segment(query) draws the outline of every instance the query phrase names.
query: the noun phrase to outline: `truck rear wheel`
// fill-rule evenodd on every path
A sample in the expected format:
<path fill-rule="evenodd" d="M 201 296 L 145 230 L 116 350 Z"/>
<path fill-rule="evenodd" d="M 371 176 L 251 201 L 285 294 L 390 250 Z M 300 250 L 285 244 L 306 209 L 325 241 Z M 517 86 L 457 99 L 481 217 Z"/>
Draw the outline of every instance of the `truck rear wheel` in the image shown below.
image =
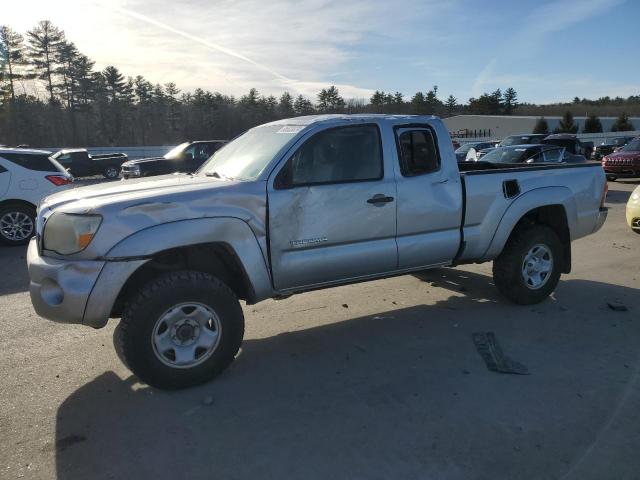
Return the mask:
<path fill-rule="evenodd" d="M 104 171 L 103 172 L 103 176 L 108 179 L 113 179 L 118 178 L 119 174 L 119 172 L 118 168 L 114 166 L 109 166 L 111 167 L 106 167 Z"/>
<path fill-rule="evenodd" d="M 542 301 L 554 291 L 560 278 L 563 255 L 562 245 L 557 235 L 551 228 L 541 225 L 535 225 L 530 227 L 517 228 L 507 242 L 502 252 L 493 262 L 493 276 L 495 285 L 504 296 L 515 303 L 526 305 L 538 303 Z"/>
<path fill-rule="evenodd" d="M 211 380 L 223 371 L 234 359 L 241 345 L 244 333 L 244 319 L 242 310 L 234 293 L 221 281 L 209 274 L 191 271 L 182 271 L 165 274 L 151 281 L 133 299 L 125 309 L 114 340 L 122 360 L 143 381 L 152 386 L 163 389 L 178 389 L 194 386 Z"/>

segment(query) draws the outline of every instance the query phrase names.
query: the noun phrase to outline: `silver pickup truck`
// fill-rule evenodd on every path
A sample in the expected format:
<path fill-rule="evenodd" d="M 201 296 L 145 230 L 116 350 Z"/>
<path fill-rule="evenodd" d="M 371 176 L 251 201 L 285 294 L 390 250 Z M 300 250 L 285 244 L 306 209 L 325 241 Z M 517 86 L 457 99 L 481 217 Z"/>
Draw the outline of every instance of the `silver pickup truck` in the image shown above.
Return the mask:
<path fill-rule="evenodd" d="M 493 261 L 494 283 L 506 298 L 522 305 L 540 302 L 554 290 L 561 274 L 571 269 L 571 241 L 597 231 L 605 220 L 606 182 L 601 164 L 494 164 L 479 162 L 458 165 L 446 127 L 435 117 L 411 116 L 341 115 L 303 117 L 283 120 L 252 128 L 221 149 L 194 174 L 180 174 L 72 189 L 46 198 L 38 210 L 37 234 L 28 247 L 31 300 L 38 314 L 54 321 L 104 327 L 109 318 L 121 318 L 115 341 L 122 358 L 139 378 L 156 387 L 172 389 L 203 383 L 225 370 L 239 350 L 244 334 L 244 320 L 239 298 L 248 304 L 321 288 L 408 273 L 434 267 Z"/>

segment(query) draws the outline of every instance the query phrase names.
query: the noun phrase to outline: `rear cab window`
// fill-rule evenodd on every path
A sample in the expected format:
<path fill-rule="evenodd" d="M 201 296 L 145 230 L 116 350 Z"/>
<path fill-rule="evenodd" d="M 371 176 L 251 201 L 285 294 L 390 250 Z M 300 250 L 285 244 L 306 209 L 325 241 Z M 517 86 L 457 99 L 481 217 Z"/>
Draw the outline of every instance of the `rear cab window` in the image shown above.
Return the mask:
<path fill-rule="evenodd" d="M 430 127 L 422 127 L 408 128 L 402 127 L 396 130 L 396 135 L 398 146 L 398 154 L 400 162 L 401 172 L 403 176 L 412 176 L 437 172 L 440 168 L 440 159 L 435 136 Z"/>

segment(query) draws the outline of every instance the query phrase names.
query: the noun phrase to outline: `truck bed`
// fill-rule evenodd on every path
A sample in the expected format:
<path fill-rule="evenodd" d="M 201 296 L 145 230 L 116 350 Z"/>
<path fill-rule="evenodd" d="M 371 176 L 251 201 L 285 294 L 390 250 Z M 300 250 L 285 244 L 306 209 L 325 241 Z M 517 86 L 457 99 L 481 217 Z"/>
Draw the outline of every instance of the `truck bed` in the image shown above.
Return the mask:
<path fill-rule="evenodd" d="M 543 165 L 503 164 L 498 165 L 485 162 L 459 163 L 463 188 L 464 204 L 462 226 L 462 248 L 457 260 L 459 263 L 491 260 L 500 253 L 505 240 L 501 237 L 511 231 L 501 227 L 509 225 L 509 217 L 512 213 L 519 218 L 523 212 L 548 205 L 561 205 L 566 213 L 571 241 L 589 234 L 595 230 L 600 208 L 603 171 L 600 162 Z"/>

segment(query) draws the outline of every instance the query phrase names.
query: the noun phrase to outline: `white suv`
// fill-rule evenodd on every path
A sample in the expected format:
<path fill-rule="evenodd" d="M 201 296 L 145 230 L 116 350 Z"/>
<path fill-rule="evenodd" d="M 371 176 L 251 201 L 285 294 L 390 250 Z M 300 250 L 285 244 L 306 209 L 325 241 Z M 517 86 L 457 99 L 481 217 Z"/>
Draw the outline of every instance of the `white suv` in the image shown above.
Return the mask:
<path fill-rule="evenodd" d="M 7 245 L 21 245 L 27 243 L 35 231 L 35 219 L 37 206 L 44 197 L 69 187 L 74 178 L 57 162 L 50 158 L 51 152 L 36 150 L 0 148 L 0 243 Z"/>

